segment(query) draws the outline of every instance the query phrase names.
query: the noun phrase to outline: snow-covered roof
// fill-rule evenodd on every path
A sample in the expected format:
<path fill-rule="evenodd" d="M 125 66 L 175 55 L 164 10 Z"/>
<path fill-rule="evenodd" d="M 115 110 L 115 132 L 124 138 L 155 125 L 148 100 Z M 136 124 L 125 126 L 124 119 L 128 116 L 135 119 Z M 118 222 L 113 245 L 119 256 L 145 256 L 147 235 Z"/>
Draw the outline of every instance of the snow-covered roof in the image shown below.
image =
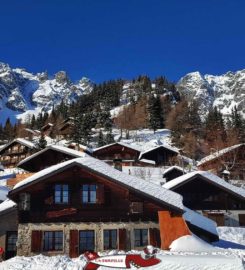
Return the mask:
<path fill-rule="evenodd" d="M 102 161 L 88 156 L 83 157 L 85 158 L 78 158 L 74 159 L 52 166 L 41 171 L 31 176 L 16 184 L 10 194 L 16 190 L 22 188 L 27 185 L 33 184 L 33 183 L 41 181 L 54 174 L 58 171 L 62 171 L 72 166 L 77 165 L 95 173 L 100 174 L 109 179 L 120 184 L 124 185 L 137 192 L 143 193 L 162 203 L 166 204 L 175 208 L 183 211 L 182 196 L 172 191 L 168 190 L 164 188 L 159 188 L 159 185 L 154 184 L 136 177 L 126 174 L 113 168 Z"/>
<path fill-rule="evenodd" d="M 9 192 L 9 189 L 5 186 L 0 186 L 0 201 L 2 201 L 6 200 L 8 192 Z"/>
<path fill-rule="evenodd" d="M 186 207 L 184 207 L 185 212 L 183 215 L 184 219 L 197 227 L 198 227 L 215 235 L 218 235 L 216 228 L 217 226 L 216 222 L 215 222 L 212 220 Z"/>
<path fill-rule="evenodd" d="M 139 159 L 141 159 L 143 155 L 150 152 L 160 148 L 164 148 L 176 153 L 176 154 L 180 154 L 179 153 L 178 149 L 175 148 L 170 146 L 171 145 L 164 144 L 162 145 L 160 145 L 152 148 L 140 153 Z"/>
<path fill-rule="evenodd" d="M 152 160 L 146 159 L 141 159 L 140 162 L 146 163 L 154 165 L 156 164 L 156 162 Z"/>
<path fill-rule="evenodd" d="M 202 176 L 204 180 L 230 192 L 241 197 L 245 200 L 245 189 L 237 187 L 229 183 L 217 176 L 207 171 L 194 171 L 181 176 L 174 179 L 164 184 L 163 187 L 167 189 L 171 189 L 192 179 L 197 176 Z"/>
<path fill-rule="evenodd" d="M 11 145 L 16 142 L 17 143 L 19 143 L 28 147 L 32 149 L 35 148 L 36 148 L 34 143 L 31 142 L 25 139 L 21 138 L 17 138 L 11 141 L 11 142 L 7 144 L 2 148 L 0 150 L 1 152 L 6 149 Z"/>
<path fill-rule="evenodd" d="M 15 203 L 11 200 L 9 199 L 7 199 L 1 203 L 0 204 L 0 215 L 4 213 L 6 211 L 16 207 L 16 203 Z"/>
<path fill-rule="evenodd" d="M 72 149 L 71 149 L 67 147 L 56 145 L 50 145 L 43 149 L 41 151 L 37 152 L 30 156 L 29 156 L 23 160 L 19 162 L 17 166 L 20 166 L 25 163 L 40 155 L 49 150 L 52 150 L 60 152 L 73 156 L 75 158 L 79 157 L 83 157 L 87 155 L 86 153 L 82 152 Z"/>
<path fill-rule="evenodd" d="M 116 142 L 114 143 L 108 144 L 98 148 L 94 149 L 93 152 L 96 152 L 102 149 L 115 145 L 117 145 L 117 144 L 122 146 L 125 147 L 130 148 L 136 151 L 141 152 L 141 148 L 140 150 L 138 147 L 130 145 L 126 143 L 122 142 Z"/>
<path fill-rule="evenodd" d="M 169 172 L 173 170 L 177 170 L 181 172 L 186 173 L 186 170 L 185 169 L 175 165 L 173 166 L 172 166 L 168 168 L 165 170 L 164 169 L 163 176 Z"/>
<path fill-rule="evenodd" d="M 241 146 L 245 146 L 245 143 L 241 144 L 234 145 L 230 147 L 225 148 L 215 152 L 212 154 L 205 157 L 198 162 L 197 166 L 199 166 L 205 164 L 207 162 L 220 157 L 225 154 L 236 149 L 240 148 Z"/>

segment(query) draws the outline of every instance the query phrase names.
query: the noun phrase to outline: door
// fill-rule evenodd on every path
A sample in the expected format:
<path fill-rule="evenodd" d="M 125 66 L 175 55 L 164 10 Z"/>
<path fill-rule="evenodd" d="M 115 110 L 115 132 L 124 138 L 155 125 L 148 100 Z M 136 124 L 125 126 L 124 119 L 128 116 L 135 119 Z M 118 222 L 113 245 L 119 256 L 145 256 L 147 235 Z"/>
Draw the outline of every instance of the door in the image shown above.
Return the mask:
<path fill-rule="evenodd" d="M 8 259 L 13 257 L 16 256 L 16 252 L 17 248 L 16 246 L 17 238 L 17 231 L 8 231 L 6 235 L 6 244 L 5 255 L 5 259 Z"/>
<path fill-rule="evenodd" d="M 223 213 L 208 213 L 208 218 L 212 219 L 213 220 L 217 223 L 217 226 L 225 226 L 225 222 L 224 215 Z"/>
<path fill-rule="evenodd" d="M 245 226 L 245 214 L 240 214 L 238 215 L 239 217 L 239 226 Z"/>

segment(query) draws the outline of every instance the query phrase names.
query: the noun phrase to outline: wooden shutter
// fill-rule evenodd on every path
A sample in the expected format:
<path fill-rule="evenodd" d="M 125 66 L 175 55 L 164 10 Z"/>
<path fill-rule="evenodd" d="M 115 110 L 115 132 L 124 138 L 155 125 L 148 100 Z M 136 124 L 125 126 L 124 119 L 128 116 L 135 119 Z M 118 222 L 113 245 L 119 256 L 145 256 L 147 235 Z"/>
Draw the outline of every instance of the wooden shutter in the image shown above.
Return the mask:
<path fill-rule="evenodd" d="M 31 239 L 31 251 L 34 252 L 39 252 L 41 251 L 42 239 L 42 231 L 37 230 L 33 230 L 32 232 Z"/>
<path fill-rule="evenodd" d="M 125 229 L 119 229 L 119 244 L 118 248 L 121 250 L 126 250 L 127 248 L 127 230 Z"/>
<path fill-rule="evenodd" d="M 104 185 L 100 184 L 98 184 L 97 187 L 97 203 L 102 204 L 104 204 Z"/>
<path fill-rule="evenodd" d="M 149 239 L 150 245 L 154 246 L 155 247 L 160 247 L 161 243 L 160 238 L 160 233 L 159 229 L 155 228 L 150 228 L 149 231 Z"/>
<path fill-rule="evenodd" d="M 69 256 L 72 258 L 78 257 L 79 255 L 79 249 L 78 245 L 79 241 L 79 234 L 78 230 L 70 230 L 70 234 L 69 249 Z"/>

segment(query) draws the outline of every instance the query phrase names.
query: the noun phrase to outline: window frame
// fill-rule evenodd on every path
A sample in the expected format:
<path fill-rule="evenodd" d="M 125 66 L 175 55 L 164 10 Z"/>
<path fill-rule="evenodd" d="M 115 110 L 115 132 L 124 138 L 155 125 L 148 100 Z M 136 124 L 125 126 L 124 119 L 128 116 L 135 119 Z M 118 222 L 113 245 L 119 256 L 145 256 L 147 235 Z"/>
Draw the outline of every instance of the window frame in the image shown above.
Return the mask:
<path fill-rule="evenodd" d="M 118 237 L 119 239 L 118 233 L 118 229 L 104 229 L 103 232 L 103 248 L 104 250 L 117 249 L 118 247 L 118 239 L 119 241 Z M 105 247 L 105 232 L 108 231 L 109 233 L 109 243 L 108 247 Z M 112 232 L 116 232 L 116 237 L 115 246 L 113 246 L 112 233 Z"/>
<path fill-rule="evenodd" d="M 97 204 L 98 188 L 97 184 L 95 183 L 85 183 L 81 185 L 81 190 L 80 188 L 81 196 L 81 201 L 82 205 L 90 205 Z M 84 187 L 87 186 L 88 188 L 88 190 L 85 190 Z M 95 188 L 95 190 L 91 189 L 92 186 L 96 187 Z M 85 192 L 87 193 L 85 197 L 84 195 L 84 191 Z M 84 199 L 86 196 L 87 200 L 85 201 Z M 94 193 L 95 193 L 95 196 L 91 194 Z M 94 199 L 94 200 L 91 199 L 95 198 Z"/>
<path fill-rule="evenodd" d="M 61 204 L 69 204 L 70 202 L 70 196 L 69 192 L 70 194 L 69 185 L 67 184 L 63 184 L 57 183 L 55 184 L 54 185 L 54 204 L 60 205 Z M 56 186 L 57 187 L 60 186 L 60 190 L 56 190 Z M 59 196 L 56 195 L 56 192 L 60 192 Z M 67 196 L 65 196 L 64 197 L 64 192 L 67 192 Z M 67 190 L 63 188 L 65 187 L 63 186 L 67 186 Z M 56 198 L 59 198 L 59 201 L 56 201 Z M 64 200 L 64 198 L 65 198 L 67 197 L 67 201 Z"/>
<path fill-rule="evenodd" d="M 91 251 L 89 252 L 95 251 L 95 241 L 96 237 L 95 230 L 79 230 L 79 254 L 84 253 L 86 251 Z M 82 249 L 81 246 L 81 237 L 82 239 L 81 234 L 83 232 L 87 232 L 85 233 L 92 232 L 93 232 L 93 238 L 92 236 L 93 242 L 92 240 L 93 244 L 93 249 Z M 91 238 L 92 237 L 82 237 L 86 239 L 86 246 L 87 244 L 87 240 Z"/>
<path fill-rule="evenodd" d="M 56 231 L 43 231 L 43 251 L 48 252 L 50 252 L 55 251 L 53 252 L 63 251 L 64 249 L 64 232 L 60 230 Z M 57 233 L 61 233 L 62 235 L 62 237 L 55 237 L 56 232 Z M 56 243 L 56 239 L 60 239 L 59 238 L 63 239 L 60 241 L 63 243 Z M 60 245 L 63 247 L 56 249 L 55 247 L 56 244 Z M 45 233 L 53 235 L 51 236 L 53 237 L 49 237 L 49 235 L 46 239 L 45 234 L 47 234 Z M 45 241 L 45 240 L 48 241 L 47 244 L 48 248 L 46 248 Z M 50 244 L 49 239 L 51 239 L 51 249 L 49 246 Z"/>
<path fill-rule="evenodd" d="M 149 244 L 149 229 L 147 228 L 137 228 L 133 230 L 134 234 L 134 247 L 138 248 L 146 246 Z M 144 243 L 143 235 L 143 231 L 147 231 L 147 243 Z M 140 232 L 139 237 L 140 235 L 140 238 L 136 240 L 136 231 L 139 231 Z M 137 242 L 135 241 L 139 241 L 139 245 L 135 243 Z"/>

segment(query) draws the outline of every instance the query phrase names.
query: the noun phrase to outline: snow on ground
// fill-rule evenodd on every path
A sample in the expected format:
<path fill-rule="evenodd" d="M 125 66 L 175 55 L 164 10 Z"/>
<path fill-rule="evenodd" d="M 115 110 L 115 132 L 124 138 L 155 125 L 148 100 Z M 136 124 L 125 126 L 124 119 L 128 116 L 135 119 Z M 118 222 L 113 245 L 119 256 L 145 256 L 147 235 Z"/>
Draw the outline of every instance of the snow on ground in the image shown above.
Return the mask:
<path fill-rule="evenodd" d="M 170 251 L 157 250 L 156 257 L 162 261 L 158 265 L 146 268 L 139 268 L 141 269 L 164 270 L 240 270 L 244 270 L 245 264 L 245 250 L 239 249 L 227 249 L 214 247 L 195 236 L 183 236 L 173 242 Z M 87 261 L 83 255 L 74 259 L 70 259 L 69 257 L 60 255 L 51 257 L 48 257 L 41 255 L 30 257 L 15 257 L 7 261 L 0 263 L 0 270 L 44 270 L 80 270 L 84 269 Z M 217 229 L 220 233 L 220 237 L 227 237 L 229 240 L 234 239 L 239 242 L 243 240 L 245 228 L 235 228 L 221 227 Z M 112 250 L 107 252 L 99 253 L 99 256 L 125 254 L 125 252 Z M 126 253 L 129 254 L 141 254 L 143 258 L 145 253 L 132 250 Z M 108 270 L 114 268 L 100 267 L 99 270 Z M 236 237 L 235 234 L 240 231 L 242 235 Z"/>
<path fill-rule="evenodd" d="M 243 249 L 245 253 L 245 227 L 227 227 L 223 226 L 225 227 L 217 227 L 217 231 L 219 235 L 220 241 L 216 242 L 215 244 L 216 246 L 226 248 Z"/>

